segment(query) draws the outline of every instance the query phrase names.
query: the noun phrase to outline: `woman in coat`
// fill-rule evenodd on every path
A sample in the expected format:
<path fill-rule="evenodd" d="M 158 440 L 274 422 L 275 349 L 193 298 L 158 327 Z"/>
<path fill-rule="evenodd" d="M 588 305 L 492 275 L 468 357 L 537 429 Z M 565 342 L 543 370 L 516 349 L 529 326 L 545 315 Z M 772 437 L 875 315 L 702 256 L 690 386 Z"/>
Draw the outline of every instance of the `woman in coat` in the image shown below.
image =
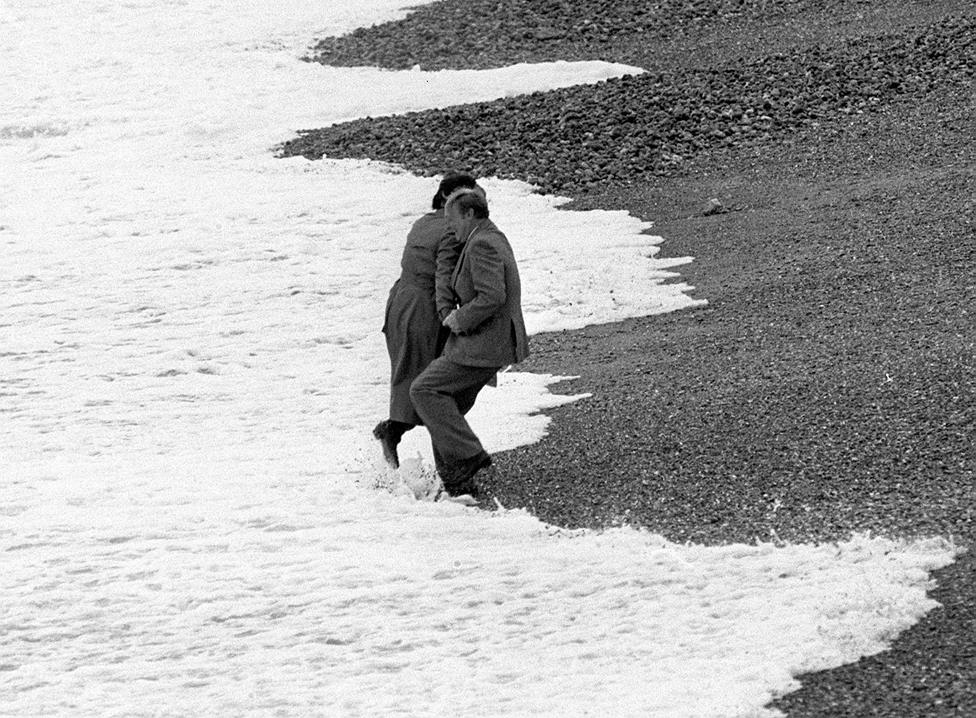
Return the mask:
<path fill-rule="evenodd" d="M 401 261 L 401 274 L 391 289 L 386 307 L 383 329 L 391 364 L 390 415 L 373 429 L 373 436 L 381 442 L 384 458 L 391 467 L 397 468 L 399 464 L 396 448 L 405 432 L 423 423 L 415 411 L 409 395 L 411 383 L 443 349 L 449 332 L 440 322 L 456 305 L 450 282 L 460 251 L 460 244 L 445 219 L 443 208 L 447 197 L 458 188 L 476 188 L 475 179 L 468 174 L 450 173 L 444 177 L 432 202 L 432 211 L 417 219 L 408 234 Z"/>

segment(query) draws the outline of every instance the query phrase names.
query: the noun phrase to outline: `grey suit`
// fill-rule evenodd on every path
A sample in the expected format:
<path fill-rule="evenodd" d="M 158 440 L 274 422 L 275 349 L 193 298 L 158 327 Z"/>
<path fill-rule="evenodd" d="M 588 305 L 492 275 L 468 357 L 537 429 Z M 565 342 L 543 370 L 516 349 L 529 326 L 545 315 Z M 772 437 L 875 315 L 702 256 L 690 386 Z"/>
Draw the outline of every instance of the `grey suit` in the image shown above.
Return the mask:
<path fill-rule="evenodd" d="M 528 341 L 521 309 L 521 285 L 514 253 L 505 235 L 488 219 L 483 219 L 465 243 L 452 276 L 451 285 L 459 305 L 456 318 L 461 330 L 448 338 L 443 355 L 459 364 L 473 366 L 502 366 L 521 362 L 528 354 Z"/>
<path fill-rule="evenodd" d="M 458 331 L 449 337 L 443 354 L 432 362 L 411 385 L 410 398 L 431 435 L 439 472 L 446 482 L 452 468 L 484 452 L 483 447 L 464 417 L 474 404 L 479 391 L 493 379 L 499 368 L 522 361 L 530 353 L 521 308 L 521 285 L 515 257 L 507 239 L 489 219 L 481 219 L 466 239 L 453 275 L 451 285 L 458 304 L 456 315 Z"/>

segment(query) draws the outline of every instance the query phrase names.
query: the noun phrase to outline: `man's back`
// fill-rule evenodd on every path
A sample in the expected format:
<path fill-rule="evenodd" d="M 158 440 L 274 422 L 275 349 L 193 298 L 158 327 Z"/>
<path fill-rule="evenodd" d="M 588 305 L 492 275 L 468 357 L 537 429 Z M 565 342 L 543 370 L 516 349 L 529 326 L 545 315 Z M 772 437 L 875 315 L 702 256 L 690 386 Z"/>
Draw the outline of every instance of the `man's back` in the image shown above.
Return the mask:
<path fill-rule="evenodd" d="M 528 343 L 521 307 L 521 284 L 514 253 L 506 237 L 491 221 L 486 219 L 474 231 L 465 244 L 452 278 L 452 287 L 460 305 L 456 315 L 460 331 L 450 337 L 444 354 L 453 361 L 472 366 L 502 366 L 519 362 L 529 354 Z"/>

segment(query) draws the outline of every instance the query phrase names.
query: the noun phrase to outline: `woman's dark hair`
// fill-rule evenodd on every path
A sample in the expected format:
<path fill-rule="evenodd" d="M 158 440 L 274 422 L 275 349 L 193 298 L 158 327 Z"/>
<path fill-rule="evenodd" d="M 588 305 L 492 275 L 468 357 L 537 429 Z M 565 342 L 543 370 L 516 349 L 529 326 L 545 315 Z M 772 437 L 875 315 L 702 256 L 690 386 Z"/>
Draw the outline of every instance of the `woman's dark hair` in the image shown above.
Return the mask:
<path fill-rule="evenodd" d="M 432 208 L 436 210 L 443 207 L 448 196 L 461 187 L 472 188 L 476 187 L 476 181 L 474 177 L 465 173 L 450 172 L 445 174 L 435 195 L 432 202 Z"/>

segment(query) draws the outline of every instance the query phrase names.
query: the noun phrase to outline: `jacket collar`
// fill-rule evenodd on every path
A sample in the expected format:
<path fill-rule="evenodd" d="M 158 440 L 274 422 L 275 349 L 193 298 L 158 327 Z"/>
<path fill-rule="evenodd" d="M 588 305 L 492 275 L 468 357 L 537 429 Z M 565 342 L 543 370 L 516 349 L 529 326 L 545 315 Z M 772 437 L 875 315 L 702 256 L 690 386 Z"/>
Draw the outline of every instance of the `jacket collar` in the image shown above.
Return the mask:
<path fill-rule="evenodd" d="M 478 220 L 474 227 L 469 232 L 467 236 L 464 240 L 464 245 L 467 246 L 468 241 L 480 230 L 493 226 L 489 218 L 483 218 Z"/>

